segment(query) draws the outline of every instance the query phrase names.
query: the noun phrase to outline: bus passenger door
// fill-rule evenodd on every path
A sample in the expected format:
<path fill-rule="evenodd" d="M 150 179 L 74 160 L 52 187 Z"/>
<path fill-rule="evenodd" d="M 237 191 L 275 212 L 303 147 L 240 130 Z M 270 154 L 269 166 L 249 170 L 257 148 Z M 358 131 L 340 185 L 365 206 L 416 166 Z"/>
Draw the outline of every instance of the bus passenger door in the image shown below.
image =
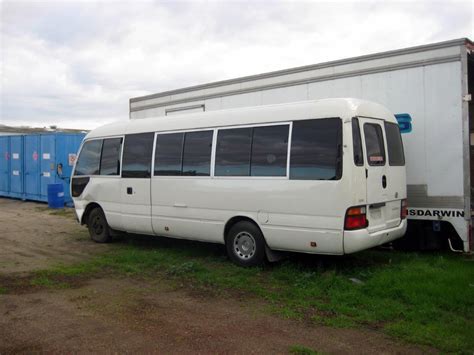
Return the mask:
<path fill-rule="evenodd" d="M 134 233 L 153 234 L 151 219 L 151 203 L 150 190 L 151 164 L 154 133 L 143 133 L 126 135 L 124 145 L 122 162 L 123 162 L 120 194 L 121 200 L 122 227 L 125 231 Z"/>

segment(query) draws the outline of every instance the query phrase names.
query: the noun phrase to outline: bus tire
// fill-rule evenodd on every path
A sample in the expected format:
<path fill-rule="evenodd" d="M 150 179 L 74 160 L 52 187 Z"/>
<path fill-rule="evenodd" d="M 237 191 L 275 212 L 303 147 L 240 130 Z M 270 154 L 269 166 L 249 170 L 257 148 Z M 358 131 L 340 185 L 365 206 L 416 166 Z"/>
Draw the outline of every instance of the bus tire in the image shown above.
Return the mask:
<path fill-rule="evenodd" d="M 265 240 L 259 228 L 255 224 L 248 221 L 240 221 L 231 227 L 226 237 L 226 247 L 229 258 L 236 264 L 240 266 L 247 267 L 261 265 L 265 259 Z"/>
<path fill-rule="evenodd" d="M 105 243 L 110 242 L 111 238 L 111 231 L 109 227 L 104 213 L 100 207 L 96 207 L 89 213 L 87 226 L 88 226 L 89 233 L 92 240 L 98 243 Z"/>

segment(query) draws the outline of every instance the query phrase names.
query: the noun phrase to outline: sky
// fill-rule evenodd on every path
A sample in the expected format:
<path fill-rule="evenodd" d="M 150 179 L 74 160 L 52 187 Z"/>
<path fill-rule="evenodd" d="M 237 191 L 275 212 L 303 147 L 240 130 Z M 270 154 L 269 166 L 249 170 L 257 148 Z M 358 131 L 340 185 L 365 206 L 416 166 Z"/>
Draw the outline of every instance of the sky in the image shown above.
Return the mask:
<path fill-rule="evenodd" d="M 215 81 L 367 54 L 465 37 L 474 38 L 474 1 L 255 1 L 78 1 L 0 1 L 0 124 L 42 127 L 56 125 L 65 128 L 91 129 L 109 122 L 129 119 L 129 98 Z"/>

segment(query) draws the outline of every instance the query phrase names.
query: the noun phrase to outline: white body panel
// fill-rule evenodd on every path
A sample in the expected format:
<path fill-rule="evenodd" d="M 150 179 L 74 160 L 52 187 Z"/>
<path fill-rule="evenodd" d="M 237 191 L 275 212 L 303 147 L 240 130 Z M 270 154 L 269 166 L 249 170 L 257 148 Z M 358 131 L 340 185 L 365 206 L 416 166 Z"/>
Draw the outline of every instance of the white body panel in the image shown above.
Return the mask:
<path fill-rule="evenodd" d="M 400 173 L 393 177 L 386 172 L 392 184 L 388 194 L 374 201 L 368 201 L 364 166 L 355 166 L 353 158 L 352 117 L 374 117 L 396 123 L 394 116 L 381 105 L 355 99 L 328 99 L 252 108 L 188 114 L 160 119 L 151 119 L 106 125 L 90 132 L 86 137 L 85 141 L 110 137 L 124 136 L 147 132 L 166 133 L 210 129 L 214 131 L 211 160 L 211 176 L 155 176 L 137 179 L 115 177 L 116 189 L 100 190 L 94 185 L 113 178 L 92 177 L 80 196 L 74 198 L 77 214 L 80 220 L 88 204 L 95 203 L 102 207 L 112 228 L 132 232 L 220 243 L 224 243 L 225 226 L 233 217 L 246 217 L 255 222 L 260 228 L 269 247 L 278 250 L 326 254 L 342 254 L 361 250 L 378 245 L 402 236 L 405 232 L 406 223 L 400 220 L 401 199 L 406 198 L 406 176 Z M 262 125 L 281 123 L 289 124 L 289 133 L 295 120 L 332 118 L 342 119 L 342 177 L 338 180 L 293 180 L 289 177 L 287 164 L 287 175 L 279 177 L 229 177 L 213 176 L 217 129 L 221 128 Z M 367 228 L 350 232 L 344 231 L 344 218 L 348 208 L 382 201 L 388 204 L 379 217 L 385 221 L 383 227 L 373 231 Z M 117 205 L 110 203 L 120 195 L 120 218 L 116 218 Z M 348 240 L 354 234 L 361 243 Z M 395 218 L 389 214 L 396 209 Z M 113 206 L 113 211 L 108 211 L 109 206 Z"/>
<path fill-rule="evenodd" d="M 412 119 L 412 132 L 403 135 L 406 160 L 409 208 L 417 209 L 462 210 L 462 216 L 440 218 L 453 224 L 464 243 L 464 250 L 469 251 L 469 234 L 471 189 L 469 167 L 469 124 L 468 103 L 462 100 L 468 94 L 467 77 L 467 47 L 473 48 L 471 43 L 466 38 L 447 42 L 297 68 L 229 80 L 130 99 L 130 119 L 164 116 L 166 110 L 192 105 L 203 105 L 206 111 L 336 97 L 354 97 L 380 103 L 394 113 L 409 113 Z M 440 220 L 426 215 L 424 219 Z"/>

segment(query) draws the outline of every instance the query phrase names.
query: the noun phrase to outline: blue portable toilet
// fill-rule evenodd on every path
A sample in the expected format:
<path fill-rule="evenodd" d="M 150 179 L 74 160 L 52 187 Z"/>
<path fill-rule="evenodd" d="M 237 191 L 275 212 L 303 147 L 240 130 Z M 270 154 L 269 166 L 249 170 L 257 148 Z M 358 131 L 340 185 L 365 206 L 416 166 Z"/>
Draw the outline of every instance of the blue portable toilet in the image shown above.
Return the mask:
<path fill-rule="evenodd" d="M 8 178 L 0 178 L 0 196 L 5 196 L 23 199 L 48 202 L 48 184 L 63 184 L 64 198 L 66 204 L 72 203 L 69 190 L 69 184 L 73 166 L 81 143 L 85 135 L 84 133 L 51 132 L 47 133 L 7 136 L 0 137 L 0 175 Z"/>
<path fill-rule="evenodd" d="M 24 181 L 23 183 L 24 175 L 23 162 L 24 158 L 23 154 L 24 142 L 24 135 L 19 135 L 15 136 L 10 136 L 10 190 L 9 197 L 24 198 Z"/>
<path fill-rule="evenodd" d="M 10 149 L 10 136 L 0 136 L 0 196 L 9 196 L 10 190 L 10 156 L 11 158 Z"/>

